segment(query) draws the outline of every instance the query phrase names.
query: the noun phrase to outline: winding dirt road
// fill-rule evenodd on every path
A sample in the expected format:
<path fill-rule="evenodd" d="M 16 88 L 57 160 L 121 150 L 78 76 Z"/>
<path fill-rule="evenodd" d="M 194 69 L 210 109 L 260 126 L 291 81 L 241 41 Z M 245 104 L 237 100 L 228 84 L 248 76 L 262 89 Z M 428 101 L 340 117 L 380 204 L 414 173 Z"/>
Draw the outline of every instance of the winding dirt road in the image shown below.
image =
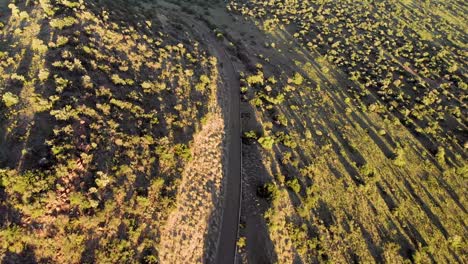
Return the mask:
<path fill-rule="evenodd" d="M 240 105 L 240 84 L 238 74 L 224 46 L 222 41 L 216 39 L 214 34 L 205 24 L 190 17 L 184 17 L 186 21 L 194 25 L 193 30 L 197 32 L 203 39 L 209 48 L 211 53 L 217 58 L 220 65 L 220 72 L 225 86 L 224 90 L 228 92 L 225 108 L 226 130 L 226 158 L 227 175 L 224 184 L 224 203 L 217 248 L 214 263 L 236 263 L 236 246 L 240 216 L 241 204 L 241 138 Z"/>

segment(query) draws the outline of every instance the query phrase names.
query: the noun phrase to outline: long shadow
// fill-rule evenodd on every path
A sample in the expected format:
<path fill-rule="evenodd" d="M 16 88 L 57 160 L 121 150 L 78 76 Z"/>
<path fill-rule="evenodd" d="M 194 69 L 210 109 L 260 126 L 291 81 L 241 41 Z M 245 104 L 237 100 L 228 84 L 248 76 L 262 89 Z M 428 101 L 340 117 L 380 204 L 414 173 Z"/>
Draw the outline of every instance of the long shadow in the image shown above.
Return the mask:
<path fill-rule="evenodd" d="M 377 134 L 374 130 L 376 129 L 365 115 L 361 117 L 367 120 L 363 120 L 353 111 L 351 114 L 353 120 L 357 121 L 361 128 L 367 130 L 369 135 L 386 156 L 389 158 L 393 157 L 394 155 L 393 151 L 388 148 L 387 146 Z M 342 102 L 344 102 L 343 92 L 332 93 L 331 91 L 327 91 L 327 93 L 330 97 L 334 105 L 334 109 L 337 109 L 344 114 L 346 107 Z M 322 82 L 327 83 L 328 81 L 328 77 L 321 73 L 321 71 L 315 63 L 310 65 L 314 68 Z M 332 76 L 338 80 L 344 79 L 337 73 L 332 71 Z M 313 62 L 314 60 L 307 52 L 303 52 L 304 56 L 308 58 L 309 62 Z M 390 137 L 389 135 L 386 135 L 386 139 L 388 140 L 390 145 L 395 145 L 394 141 Z M 351 124 L 354 124 L 347 115 L 343 115 L 346 120 Z M 299 72 L 301 72 L 307 76 L 307 73 L 304 73 L 301 68 Z M 339 99 L 338 97 L 340 93 L 341 97 Z M 366 129 L 368 128 L 374 128 L 372 129 Z"/>
<path fill-rule="evenodd" d="M 357 186 L 364 185 L 365 183 L 360 174 L 352 164 L 347 160 L 345 156 L 341 153 L 339 143 L 334 140 L 332 140 L 332 147 L 334 151 L 338 157 L 338 159 L 345 169 L 352 180 Z"/>
<path fill-rule="evenodd" d="M 437 181 L 438 185 L 442 187 L 460 209 L 461 210 L 465 213 L 467 213 L 465 206 L 461 203 L 459 195 L 456 193 L 452 186 L 448 183 L 446 179 L 443 178 L 441 174 L 436 174 L 432 175 L 427 175 L 427 177 L 432 177 Z M 428 158 L 432 163 L 440 172 L 444 171 L 444 168 L 439 165 L 435 158 L 431 155 L 427 155 L 426 158 Z M 417 152 L 421 152 L 423 150 L 421 150 L 415 146 L 409 146 L 414 149 L 413 150 Z"/>
<path fill-rule="evenodd" d="M 435 152 L 437 145 L 431 137 L 427 135 L 417 132 L 416 129 L 417 127 L 421 127 L 421 123 L 417 118 L 412 118 L 413 122 L 407 123 L 404 122 L 405 118 L 400 112 L 396 111 L 387 111 L 387 113 L 401 120 L 410 133 L 428 150 L 432 153 L 436 153 Z M 335 69 L 330 72 L 337 80 L 341 80 L 350 85 L 350 87 L 356 86 L 348 80 L 346 76 L 342 74 L 339 70 Z M 367 104 L 375 102 L 382 102 L 378 95 L 373 92 L 368 96 Z M 385 145 L 380 142 L 380 138 L 374 133 L 371 133 L 371 136 L 376 142 L 379 147 L 385 147 Z M 448 151 L 446 156 L 450 156 L 452 160 L 456 160 L 453 151 Z M 382 149 L 387 157 L 391 156 L 391 152 L 385 149 Z M 456 145 L 453 146 L 460 151 L 458 152 L 465 156 L 464 151 L 460 149 L 460 147 Z M 305 56 L 311 60 L 309 61 L 314 61 L 307 52 L 304 52 Z M 327 79 L 324 75 L 320 79 L 325 80 Z M 393 141 L 389 141 L 390 144 L 395 143 Z M 314 66 L 319 73 L 318 67 Z M 389 135 L 386 135 L 385 138 L 388 139 Z M 372 124 L 369 121 L 368 124 Z"/>
<path fill-rule="evenodd" d="M 369 120 L 364 121 L 364 120 L 354 112 L 351 113 L 352 121 L 347 115 L 343 115 L 346 120 L 350 123 L 352 124 L 356 122 L 357 122 L 359 126 L 363 129 L 367 131 L 369 136 L 380 149 L 384 155 L 388 158 L 392 158 L 394 156 L 394 152 L 390 149 L 387 146 L 387 145 L 375 131 L 375 128 Z M 345 111 L 344 110 L 343 106 L 340 106 L 340 100 L 344 101 L 344 99 L 342 98 L 336 98 L 336 97 L 333 93 L 329 92 L 330 97 L 333 98 L 332 100 L 337 108 L 342 110 L 343 113 Z"/>
<path fill-rule="evenodd" d="M 11 205 L 7 202 L 7 198 L 8 198 L 4 188 L 0 186 L 0 229 L 6 227 L 10 225 L 17 225 L 21 224 L 22 214 Z"/>
<path fill-rule="evenodd" d="M 436 199 L 433 195 L 433 194 L 429 192 L 429 191 L 423 184 L 419 183 L 414 183 L 418 185 L 418 187 L 422 189 L 427 197 L 428 197 L 433 204 L 438 207 L 442 209 L 443 209 L 441 205 Z"/>
<path fill-rule="evenodd" d="M 446 191 L 461 209 L 466 213 L 466 210 L 463 205 L 462 205 L 458 196 L 447 182 L 443 179 L 439 177 L 434 176 L 440 184 Z M 372 128 L 369 132 L 369 134 L 387 157 L 390 158 L 394 157 L 393 151 L 390 150 L 375 132 Z M 354 118 L 363 128 L 367 126 L 366 125 L 371 126 L 369 120 L 363 114 L 363 118 L 367 119 L 367 123 L 365 126 L 362 122 L 364 122 L 353 113 Z M 436 161 L 432 155 L 429 155 L 428 158 L 432 160 L 434 165 L 441 171 L 443 171 L 443 168 Z M 435 154 L 434 149 L 432 149 L 432 154 Z M 421 150 L 415 150 L 419 153 L 421 153 Z M 333 100 L 337 103 L 339 101 Z M 425 146 L 427 150 L 427 145 L 425 145 Z M 415 146 L 410 146 L 413 147 Z"/>
<path fill-rule="evenodd" d="M 454 259 L 455 259 L 457 263 L 461 264 L 465 262 L 460 258 L 459 254 L 458 254 L 451 249 L 449 248 L 448 250 L 450 254 L 453 258 Z"/>
<path fill-rule="evenodd" d="M 383 251 L 382 248 L 375 244 L 369 231 L 358 221 L 357 223 L 360 228 L 361 233 L 366 243 L 367 248 L 369 252 L 370 252 L 376 263 L 382 263 L 383 260 L 382 255 Z"/>
<path fill-rule="evenodd" d="M 24 171 L 36 169 L 44 169 L 50 166 L 52 162 L 53 158 L 49 146 L 45 143 L 53 134 L 53 119 L 48 112 L 43 112 L 41 113 L 37 113 L 34 115 L 33 126 L 31 127 L 30 134 L 31 135 L 25 145 L 25 148 L 29 150 L 27 154 L 23 156 L 23 162 L 21 168 L 19 168 L 20 171 Z"/>
<path fill-rule="evenodd" d="M 403 182 L 406 188 L 416 202 L 426 214 L 429 219 L 433 224 L 435 226 L 436 226 L 446 239 L 448 239 L 449 235 L 447 231 L 443 225 L 438 217 L 434 214 L 430 208 L 415 192 L 415 191 L 409 182 L 405 179 L 403 179 Z"/>
<path fill-rule="evenodd" d="M 36 126 L 36 122 L 40 123 L 42 128 L 45 128 L 44 123 L 40 121 L 43 117 L 43 115 L 38 116 L 35 114 L 33 121 L 21 118 L 19 120 L 19 126 L 8 135 L 7 136 L 5 131 L 6 127 L 0 129 L 0 137 L 6 139 L 0 141 L 0 152 L 6 149 L 8 150 L 6 161 L 2 156 L 5 154 L 0 153 L 0 165 L 2 161 L 8 166 L 13 167 L 17 167 L 21 158 L 26 158 L 22 155 L 23 143 L 25 143 L 24 149 L 28 149 L 33 146 L 18 139 L 28 133 L 27 129 L 30 128 L 29 132 L 36 141 L 36 133 L 40 133 L 39 138 L 44 139 L 42 131 L 34 129 Z M 28 76 L 32 62 L 32 60 L 34 53 L 31 47 L 27 47 L 17 68 L 16 73 L 25 77 L 28 82 L 31 79 L 37 76 Z M 19 95 L 24 86 L 24 83 L 13 80 L 9 80 L 7 83 L 8 90 L 13 93 Z M 48 22 L 42 21 L 40 25 L 40 29 L 37 37 L 44 39 L 47 44 L 46 36 L 50 34 L 49 30 Z M 37 157 L 37 149 L 33 149 L 30 157 Z M 22 7 L 30 11 L 35 6 L 30 4 L 30 7 Z M 34 88 L 37 90 L 38 84 L 36 83 Z M 31 140 L 30 136 L 27 140 Z M 50 131 L 50 128 L 45 129 Z M 23 167 L 18 169 L 23 170 Z M 33 124 L 32 128 L 29 127 Z"/>
<path fill-rule="evenodd" d="M 360 110 L 357 112 L 353 112 L 352 117 L 359 122 L 362 129 L 370 128 L 376 131 L 378 130 L 377 125 L 376 127 L 366 114 Z M 344 103 L 346 96 L 344 91 L 340 90 L 335 90 L 334 89 L 335 93 L 328 93 L 334 100 L 335 105 L 339 106 L 343 112 L 346 107 Z M 390 152 L 382 140 L 381 140 L 375 141 L 374 135 L 372 135 L 372 138 L 376 143 L 379 147 L 383 148 L 382 150 L 384 154 Z M 390 134 L 387 134 L 383 137 L 392 148 L 396 148 L 396 144 Z M 345 117 L 349 120 L 347 116 Z"/>
<path fill-rule="evenodd" d="M 253 145 L 243 145 L 243 161 L 242 172 L 244 184 L 243 187 L 243 205 L 241 213 L 241 221 L 245 224 L 245 228 L 241 229 L 241 235 L 245 236 L 247 245 L 246 250 L 248 263 L 276 263 L 278 258 L 274 248 L 273 243 L 270 238 L 269 229 L 265 220 L 264 215 L 269 206 L 269 202 L 264 198 L 258 196 L 258 189 L 273 180 L 261 162 L 261 155 L 257 147 Z M 256 206 L 256 199 L 261 206 Z"/>
<path fill-rule="evenodd" d="M 428 245 L 427 242 L 423 237 L 419 231 L 409 222 L 405 220 L 397 220 L 400 226 L 402 226 L 402 227 L 404 231 L 411 241 L 415 248 L 419 248 L 419 245 L 423 246 L 421 247 L 425 247 Z"/>
<path fill-rule="evenodd" d="M 80 262 L 81 263 L 87 264 L 91 264 L 96 262 L 96 257 L 95 255 L 96 251 L 99 246 L 99 238 L 93 238 L 91 239 L 87 239 L 84 243 L 84 249 L 81 255 Z"/>
<path fill-rule="evenodd" d="M 407 259 L 411 259 L 413 256 L 415 252 L 415 247 L 411 245 L 411 244 L 406 238 L 399 230 L 397 227 L 396 223 L 389 217 L 387 217 L 387 221 L 389 224 L 394 236 L 393 240 L 400 245 L 400 248 L 399 253 L 403 258 Z M 417 247 L 417 244 L 414 245 Z"/>
<path fill-rule="evenodd" d="M 332 132 L 335 136 L 336 137 L 338 142 L 346 152 L 347 156 L 351 158 L 356 164 L 359 167 L 366 164 L 367 162 L 365 158 L 360 153 L 357 149 L 351 146 L 342 133 L 338 130 L 333 128 Z"/>
<path fill-rule="evenodd" d="M 14 130 L 8 133 L 6 130 L 8 125 L 6 121 L 0 129 L 0 150 L 9 150 L 4 158 L 4 154 L 0 153 L 0 164 L 4 164 L 14 169 L 18 163 L 21 156 L 21 142 L 17 139 L 26 133 L 25 127 L 29 124 L 20 120 L 19 121 L 18 127 Z M 29 47 L 24 47 L 25 51 L 21 58 L 15 73 L 24 77 L 28 80 L 27 75 L 32 62 L 33 52 Z M 12 79 L 7 80 L 4 80 L 5 84 L 3 92 L 10 92 L 19 97 L 19 95 L 24 86 L 24 82 Z M 0 41 L 0 50 L 7 49 L 11 57 L 20 52 L 19 48 L 12 49 L 6 45 L 11 44 L 12 40 L 6 38 Z M 10 18 L 12 12 L 7 11 L 5 16 L 0 19 L 5 19 Z M 9 109 L 1 109 L 2 113 L 4 110 L 8 114 Z"/>
<path fill-rule="evenodd" d="M 444 179 L 440 176 L 434 175 L 435 178 L 438 183 L 446 192 L 454 201 L 461 210 L 465 213 L 467 213 L 467 211 L 464 205 L 462 204 L 458 195 L 452 187 L 447 183 L 445 179 Z"/>
<path fill-rule="evenodd" d="M 376 182 L 377 189 L 380 195 L 381 196 L 390 212 L 394 212 L 397 208 L 397 204 L 394 200 L 388 193 L 382 185 L 378 182 L 377 184 Z"/>
<path fill-rule="evenodd" d="M 15 129 L 10 132 L 6 132 L 7 126 L 10 125 L 6 121 L 4 125 L 6 127 L 1 129 L 0 136 L 6 140 L 0 140 L 0 150 L 9 150 L 5 157 L 0 156 L 0 163 L 6 163 L 6 165 L 14 169 L 18 164 L 21 157 L 22 146 L 21 137 L 27 133 L 27 128 L 29 124 L 25 119 L 18 119 L 18 124 Z M 32 61 L 32 57 L 33 53 L 31 49 L 27 48 L 25 53 L 17 69 L 16 74 L 23 76 L 27 79 L 27 75 Z M 11 79 L 6 81 L 5 88 L 5 92 L 10 92 L 19 97 L 21 92 L 24 87 L 24 83 L 21 81 Z M 9 111 L 9 109 L 0 109 L 3 111 Z"/>
<path fill-rule="evenodd" d="M 324 201 L 320 199 L 317 206 L 316 211 L 318 217 L 325 226 L 327 228 L 329 228 L 336 223 L 335 217 L 333 213 L 330 209 L 328 205 Z"/>

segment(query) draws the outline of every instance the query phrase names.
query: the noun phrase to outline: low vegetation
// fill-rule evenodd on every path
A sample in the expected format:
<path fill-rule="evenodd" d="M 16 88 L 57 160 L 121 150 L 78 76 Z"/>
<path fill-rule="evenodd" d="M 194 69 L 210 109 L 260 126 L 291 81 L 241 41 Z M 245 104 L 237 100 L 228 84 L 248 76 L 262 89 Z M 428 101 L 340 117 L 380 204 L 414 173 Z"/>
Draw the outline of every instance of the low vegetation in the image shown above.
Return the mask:
<path fill-rule="evenodd" d="M 452 241 L 465 241 L 466 187 L 467 154 L 466 149 L 466 81 L 466 25 L 460 22 L 467 18 L 462 11 L 466 5 L 459 1 L 285 1 L 235 0 L 228 3 L 228 10 L 257 26 L 266 43 L 278 43 L 273 47 L 268 45 L 246 55 L 257 68 L 246 70 L 241 80 L 241 95 L 250 105 L 243 110 L 256 117 L 256 124 L 247 123 L 243 129 L 246 148 L 257 147 L 259 155 L 244 154 L 245 178 L 251 181 L 264 181 L 270 193 L 264 215 L 267 236 L 271 241 L 273 253 L 243 250 L 246 259 L 253 259 L 255 255 L 269 255 L 268 261 L 283 263 L 315 263 L 319 262 L 342 263 L 399 263 L 466 262 L 466 250 L 455 247 Z M 255 243 L 256 237 L 248 235 L 248 227 L 240 234 L 246 236 L 246 244 Z M 244 213 L 247 220 L 251 213 Z M 256 167 L 250 172 L 247 167 Z"/>
<path fill-rule="evenodd" d="M 229 162 L 239 157 L 228 156 L 229 130 L 238 131 L 237 119 L 229 120 L 237 110 L 237 101 L 230 97 L 233 91 L 239 91 L 242 141 L 242 201 L 236 257 L 243 263 L 467 263 L 467 178 L 468 172 L 466 3 L 459 0 L 383 0 L 365 1 L 343 0 L 111 0 L 0 0 L 0 263 L 212 263 L 220 246 L 224 247 L 220 231 Z"/>
<path fill-rule="evenodd" d="M 171 211 L 178 207 L 179 186 L 185 175 L 184 166 L 197 166 L 201 172 L 212 165 L 194 162 L 192 153 L 194 136 L 202 130 L 201 120 L 218 106 L 215 96 L 217 90 L 216 61 L 203 51 L 190 36 L 169 37 L 176 29 L 163 26 L 153 12 L 142 13 L 145 8 L 137 1 L 109 1 L 41 0 L 37 1 L 10 1 L 5 12 L 0 8 L 1 31 L 0 37 L 0 262 L 6 263 L 159 263 L 161 234 Z M 218 126 L 216 142 L 210 142 L 211 150 L 220 156 L 224 122 L 217 120 Z M 222 171 L 212 173 L 219 193 Z M 211 200 L 207 200 L 206 211 L 212 210 Z"/>

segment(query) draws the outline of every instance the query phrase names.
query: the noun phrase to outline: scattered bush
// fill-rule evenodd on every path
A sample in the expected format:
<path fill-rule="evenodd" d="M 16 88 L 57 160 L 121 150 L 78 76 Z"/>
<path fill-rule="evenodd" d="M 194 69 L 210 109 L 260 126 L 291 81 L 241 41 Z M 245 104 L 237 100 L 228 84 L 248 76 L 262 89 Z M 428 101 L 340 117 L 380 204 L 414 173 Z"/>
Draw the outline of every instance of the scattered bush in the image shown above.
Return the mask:
<path fill-rule="evenodd" d="M 266 136 L 268 137 L 260 137 L 258 140 L 259 144 L 265 149 L 270 150 L 272 149 L 275 142 L 275 141 L 273 137 Z"/>
<path fill-rule="evenodd" d="M 2 100 L 3 102 L 8 108 L 13 106 L 19 103 L 19 100 L 18 96 L 15 95 L 10 92 L 6 92 L 2 97 Z"/>
<path fill-rule="evenodd" d="M 52 28 L 56 28 L 60 30 L 70 27 L 79 22 L 75 19 L 77 18 L 72 17 L 68 16 L 70 17 L 52 19 L 49 23 Z"/>
<path fill-rule="evenodd" d="M 299 182 L 298 183 L 298 179 L 294 179 L 289 181 L 288 182 L 287 180 L 286 185 L 290 188 L 297 194 L 299 194 L 301 189 L 301 186 Z"/>

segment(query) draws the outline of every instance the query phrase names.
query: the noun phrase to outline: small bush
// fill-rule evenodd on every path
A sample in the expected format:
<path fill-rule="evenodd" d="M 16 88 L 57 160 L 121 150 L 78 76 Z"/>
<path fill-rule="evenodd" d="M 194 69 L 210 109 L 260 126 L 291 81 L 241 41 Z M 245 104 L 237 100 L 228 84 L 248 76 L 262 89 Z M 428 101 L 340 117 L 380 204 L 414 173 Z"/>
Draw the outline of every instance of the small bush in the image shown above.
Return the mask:
<path fill-rule="evenodd" d="M 38 74 L 39 80 L 42 82 L 46 81 L 49 77 L 50 73 L 48 70 L 42 69 L 41 69 Z"/>
<path fill-rule="evenodd" d="M 237 247 L 240 249 L 244 248 L 246 245 L 246 238 L 244 237 L 239 237 L 238 241 L 237 242 Z"/>
<path fill-rule="evenodd" d="M 2 96 L 2 100 L 7 107 L 11 107 L 19 103 L 19 98 L 15 95 L 9 92 L 7 92 Z"/>
<path fill-rule="evenodd" d="M 82 84 L 84 88 L 90 89 L 94 87 L 94 85 L 90 76 L 88 75 L 86 75 L 82 77 Z"/>
<path fill-rule="evenodd" d="M 301 188 L 301 187 L 297 179 L 294 179 L 289 181 L 285 184 L 290 188 L 297 194 L 300 192 Z"/>
<path fill-rule="evenodd" d="M 400 148 L 397 148 L 396 154 L 393 161 L 395 165 L 399 166 L 400 167 L 404 167 L 406 164 L 405 152 L 403 148 L 399 147 Z"/>
<path fill-rule="evenodd" d="M 55 47 L 59 47 L 63 46 L 67 44 L 69 40 L 67 37 L 63 36 L 58 36 L 57 40 L 56 41 Z"/>
<path fill-rule="evenodd" d="M 270 150 L 272 149 L 275 142 L 273 138 L 271 137 L 262 137 L 258 139 L 259 144 L 265 149 Z"/>
<path fill-rule="evenodd" d="M 360 174 L 367 177 L 370 177 L 374 176 L 375 172 L 375 169 L 371 166 L 368 164 L 364 164 L 366 165 L 361 166 L 359 169 Z"/>
<path fill-rule="evenodd" d="M 73 17 L 64 17 L 66 18 L 58 19 L 53 19 L 49 22 L 51 27 L 54 28 L 61 30 L 65 28 L 70 27 L 77 23 L 77 20 Z"/>
<path fill-rule="evenodd" d="M 440 164 L 444 164 L 446 163 L 445 158 L 446 153 L 444 148 L 443 147 L 439 147 L 437 151 L 436 158 L 439 163 Z"/>
<path fill-rule="evenodd" d="M 304 79 L 302 75 L 298 73 L 295 73 L 294 77 L 292 78 L 291 82 L 297 85 L 301 85 L 303 83 Z"/>
<path fill-rule="evenodd" d="M 120 75 L 115 74 L 114 73 L 111 77 L 112 82 L 117 85 L 126 85 L 126 81 L 119 76 Z"/>

